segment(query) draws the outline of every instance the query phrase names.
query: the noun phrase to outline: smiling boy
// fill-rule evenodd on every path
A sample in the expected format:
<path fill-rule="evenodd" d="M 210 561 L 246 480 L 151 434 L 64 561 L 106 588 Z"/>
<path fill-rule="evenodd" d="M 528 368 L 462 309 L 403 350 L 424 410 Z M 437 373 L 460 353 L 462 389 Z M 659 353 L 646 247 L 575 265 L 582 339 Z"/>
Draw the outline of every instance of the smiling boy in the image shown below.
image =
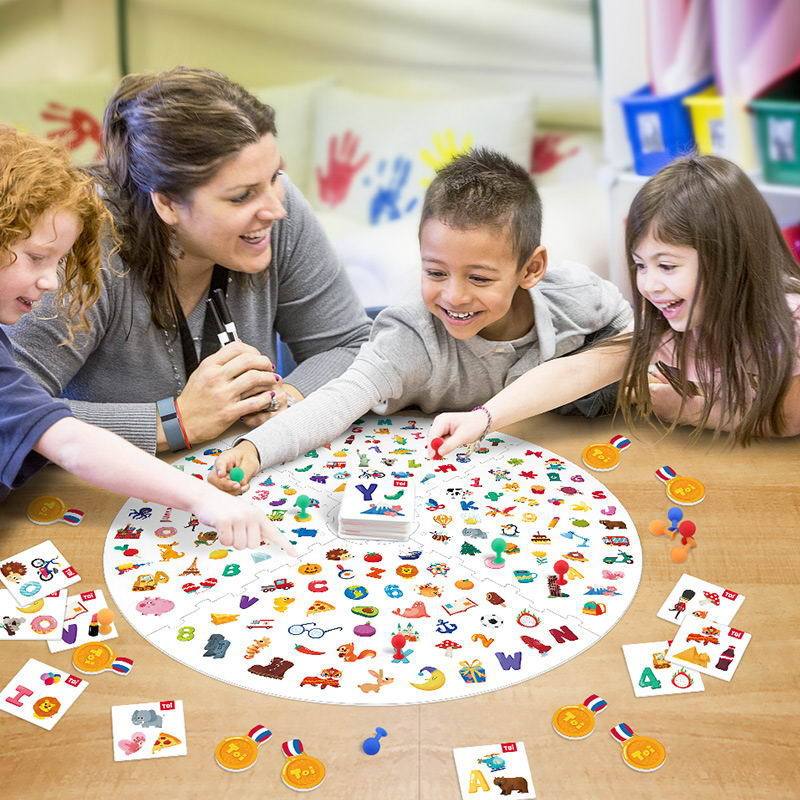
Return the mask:
<path fill-rule="evenodd" d="M 464 154 L 439 171 L 427 191 L 421 215 L 419 234 L 422 265 L 421 299 L 413 304 L 387 307 L 375 320 L 370 337 L 349 370 L 288 410 L 252 431 L 219 457 L 212 481 L 227 491 L 240 491 L 258 469 L 289 460 L 340 435 L 353 421 L 370 410 L 389 415 L 405 407 L 417 407 L 427 414 L 445 409 L 466 410 L 480 405 L 532 367 L 623 331 L 633 318 L 630 307 L 615 286 L 580 265 L 568 262 L 548 271 L 546 250 L 540 241 L 542 213 L 540 197 L 527 171 L 504 156 L 483 148 Z M 576 408 L 589 416 L 600 412 L 600 404 L 590 397 L 576 402 Z M 232 466 L 241 466 L 246 474 L 241 486 L 225 477 Z"/>

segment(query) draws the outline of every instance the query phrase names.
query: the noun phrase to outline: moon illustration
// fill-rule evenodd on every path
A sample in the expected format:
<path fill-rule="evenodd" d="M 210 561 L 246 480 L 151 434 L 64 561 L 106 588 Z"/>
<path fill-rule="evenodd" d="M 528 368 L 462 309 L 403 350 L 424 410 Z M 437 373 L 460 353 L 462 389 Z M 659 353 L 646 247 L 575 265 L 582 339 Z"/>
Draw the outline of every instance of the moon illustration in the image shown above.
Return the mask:
<path fill-rule="evenodd" d="M 425 691 L 433 691 L 439 689 L 445 684 L 446 678 L 445 674 L 440 670 L 430 666 L 426 666 L 421 668 L 417 674 L 422 675 L 425 673 L 429 673 L 428 679 L 421 683 L 415 683 L 411 682 L 410 685 L 418 689 Z"/>

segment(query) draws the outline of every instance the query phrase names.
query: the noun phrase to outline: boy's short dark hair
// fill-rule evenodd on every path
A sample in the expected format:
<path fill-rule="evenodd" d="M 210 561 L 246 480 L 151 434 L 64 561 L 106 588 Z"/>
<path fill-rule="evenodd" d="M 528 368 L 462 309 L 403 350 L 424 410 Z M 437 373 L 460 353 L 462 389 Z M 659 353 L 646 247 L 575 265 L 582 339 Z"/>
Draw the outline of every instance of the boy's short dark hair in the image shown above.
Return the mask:
<path fill-rule="evenodd" d="M 457 229 L 466 229 L 484 226 L 508 229 L 513 252 L 517 258 L 518 269 L 522 267 L 540 243 L 542 219 L 541 199 L 532 179 L 524 168 L 500 153 L 484 148 L 474 148 L 455 159 L 437 172 L 425 195 L 421 214 L 420 231 L 427 220 L 433 218 Z"/>

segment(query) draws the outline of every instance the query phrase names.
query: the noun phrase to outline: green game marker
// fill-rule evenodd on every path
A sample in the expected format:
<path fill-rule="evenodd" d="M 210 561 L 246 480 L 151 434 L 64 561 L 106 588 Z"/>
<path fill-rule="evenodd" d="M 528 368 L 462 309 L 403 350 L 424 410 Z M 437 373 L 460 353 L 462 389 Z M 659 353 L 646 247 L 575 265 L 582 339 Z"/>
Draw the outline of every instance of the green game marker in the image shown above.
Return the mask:
<path fill-rule="evenodd" d="M 242 468 L 237 466 L 232 468 L 229 472 L 228 476 L 230 480 L 239 483 L 243 481 L 245 474 Z"/>
<path fill-rule="evenodd" d="M 311 519 L 311 515 L 307 513 L 307 509 L 311 502 L 311 498 L 306 495 L 299 495 L 296 500 L 294 505 L 299 511 L 296 516 L 299 521 L 306 521 Z"/>
<path fill-rule="evenodd" d="M 502 565 L 505 563 L 505 559 L 503 559 L 501 554 L 505 552 L 506 544 L 505 540 L 501 538 L 496 538 L 491 543 L 491 548 L 495 553 L 495 558 L 491 561 L 496 565 Z"/>

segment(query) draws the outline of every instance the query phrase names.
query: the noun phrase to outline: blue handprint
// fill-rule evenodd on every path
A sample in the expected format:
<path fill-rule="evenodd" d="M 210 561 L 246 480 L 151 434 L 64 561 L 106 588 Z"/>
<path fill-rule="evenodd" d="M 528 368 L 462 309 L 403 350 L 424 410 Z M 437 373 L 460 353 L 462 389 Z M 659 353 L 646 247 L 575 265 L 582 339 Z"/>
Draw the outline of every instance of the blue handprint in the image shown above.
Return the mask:
<path fill-rule="evenodd" d="M 399 155 L 394 160 L 392 167 L 392 172 L 386 185 L 378 186 L 370 202 L 370 223 L 374 225 L 379 223 L 384 214 L 388 220 L 397 220 L 414 209 L 418 201 L 417 197 L 410 199 L 402 208 L 400 195 L 408 182 L 412 166 L 411 160 Z M 386 168 L 387 163 L 385 159 L 378 163 L 376 176 L 380 179 Z"/>

